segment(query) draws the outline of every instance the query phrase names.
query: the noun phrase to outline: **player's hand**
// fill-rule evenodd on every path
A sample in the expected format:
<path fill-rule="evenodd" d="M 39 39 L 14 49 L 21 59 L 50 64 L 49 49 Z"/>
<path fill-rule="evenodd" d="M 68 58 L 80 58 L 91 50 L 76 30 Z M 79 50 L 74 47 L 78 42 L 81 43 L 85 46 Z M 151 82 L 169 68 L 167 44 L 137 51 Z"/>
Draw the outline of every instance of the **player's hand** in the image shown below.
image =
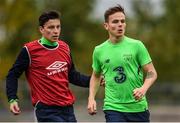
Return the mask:
<path fill-rule="evenodd" d="M 18 103 L 19 102 L 15 101 L 11 103 L 10 104 L 10 111 L 15 115 L 19 115 L 21 113 L 20 109 L 18 105 Z"/>
<path fill-rule="evenodd" d="M 141 100 L 144 96 L 146 92 L 142 87 L 141 88 L 137 88 L 133 90 L 133 95 L 136 100 Z"/>
<path fill-rule="evenodd" d="M 96 101 L 93 99 L 89 99 L 87 109 L 88 109 L 88 113 L 91 115 L 95 115 L 97 112 Z"/>

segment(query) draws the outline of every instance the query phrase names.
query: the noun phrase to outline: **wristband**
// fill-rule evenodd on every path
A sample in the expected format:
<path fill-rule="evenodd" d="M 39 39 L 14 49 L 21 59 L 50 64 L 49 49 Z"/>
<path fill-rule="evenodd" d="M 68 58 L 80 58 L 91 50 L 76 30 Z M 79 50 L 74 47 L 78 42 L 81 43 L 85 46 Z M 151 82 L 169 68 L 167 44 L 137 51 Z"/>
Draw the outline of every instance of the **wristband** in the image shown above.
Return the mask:
<path fill-rule="evenodd" d="M 8 102 L 11 103 L 13 103 L 18 101 L 18 99 L 12 99 Z"/>

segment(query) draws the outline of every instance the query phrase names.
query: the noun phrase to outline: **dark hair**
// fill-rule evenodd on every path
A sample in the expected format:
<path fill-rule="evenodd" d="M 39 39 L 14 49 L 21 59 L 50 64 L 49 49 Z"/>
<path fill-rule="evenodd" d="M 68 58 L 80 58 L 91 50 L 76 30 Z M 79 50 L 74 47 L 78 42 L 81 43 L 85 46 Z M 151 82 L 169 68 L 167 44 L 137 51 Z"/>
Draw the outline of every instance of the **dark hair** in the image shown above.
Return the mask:
<path fill-rule="evenodd" d="M 39 17 L 39 26 L 44 26 L 45 23 L 51 19 L 60 19 L 60 15 L 59 12 L 58 12 L 55 10 L 49 10 L 51 11 L 46 11 L 42 13 Z"/>
<path fill-rule="evenodd" d="M 112 7 L 105 11 L 104 16 L 105 22 L 108 22 L 109 16 L 117 12 L 121 12 L 125 15 L 124 9 L 121 5 L 117 4 L 117 6 Z"/>

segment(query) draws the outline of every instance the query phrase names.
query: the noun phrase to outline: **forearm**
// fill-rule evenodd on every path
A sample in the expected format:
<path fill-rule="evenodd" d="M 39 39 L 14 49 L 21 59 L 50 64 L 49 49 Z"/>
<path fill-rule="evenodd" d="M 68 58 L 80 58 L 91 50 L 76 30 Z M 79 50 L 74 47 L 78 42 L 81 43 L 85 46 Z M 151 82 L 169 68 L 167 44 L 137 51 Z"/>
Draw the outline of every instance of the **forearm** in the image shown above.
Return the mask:
<path fill-rule="evenodd" d="M 18 82 L 17 78 L 14 78 L 9 75 L 7 76 L 6 85 L 6 92 L 8 100 L 9 101 L 13 99 L 18 99 L 17 94 L 16 96 L 17 92 Z"/>
<path fill-rule="evenodd" d="M 143 68 L 146 74 L 146 76 L 143 84 L 142 87 L 138 88 L 135 88 L 133 91 L 133 95 L 136 100 L 140 100 L 146 93 L 151 86 L 155 81 L 157 77 L 157 74 L 152 63 L 145 65 Z"/>
<path fill-rule="evenodd" d="M 69 74 L 69 79 L 70 83 L 71 83 L 78 86 L 83 87 L 89 87 L 90 77 L 91 76 L 87 76 L 83 74 L 82 74 L 79 72 L 75 70 L 71 70 Z"/>
<path fill-rule="evenodd" d="M 146 71 L 146 77 L 145 77 L 143 86 L 142 86 L 145 90 L 146 91 L 149 89 L 156 80 L 157 78 L 157 74 L 155 69 L 153 65 L 149 68 L 151 69 L 145 69 Z"/>
<path fill-rule="evenodd" d="M 94 71 L 91 77 L 90 82 L 89 95 L 89 99 L 95 99 L 95 97 L 100 85 L 100 74 L 96 74 Z"/>
<path fill-rule="evenodd" d="M 144 83 L 142 87 L 143 87 L 145 91 L 146 93 L 151 86 L 152 86 L 155 81 L 155 79 L 146 79 L 145 78 Z"/>
<path fill-rule="evenodd" d="M 71 55 L 71 60 L 72 64 L 71 62 L 71 67 L 69 71 L 68 76 L 69 82 L 75 85 L 82 87 L 89 87 L 90 80 L 90 76 L 85 75 L 77 71 L 73 62 L 72 56 Z"/>
<path fill-rule="evenodd" d="M 18 84 L 18 79 L 21 75 L 23 72 L 24 71 L 28 68 L 29 64 L 29 59 L 27 51 L 24 47 L 19 54 L 14 64 L 11 69 L 10 69 L 6 78 L 6 92 L 8 99 L 9 102 L 12 99 L 18 99 L 17 94 L 16 96 L 17 92 Z"/>

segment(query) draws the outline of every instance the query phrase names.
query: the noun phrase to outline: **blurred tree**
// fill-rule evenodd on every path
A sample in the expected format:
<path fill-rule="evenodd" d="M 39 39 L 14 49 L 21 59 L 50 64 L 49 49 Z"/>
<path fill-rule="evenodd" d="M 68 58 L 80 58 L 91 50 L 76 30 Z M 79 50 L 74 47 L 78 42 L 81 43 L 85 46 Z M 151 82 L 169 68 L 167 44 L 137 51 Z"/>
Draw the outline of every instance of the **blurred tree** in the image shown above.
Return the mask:
<path fill-rule="evenodd" d="M 4 48 L 6 48 L 5 52 L 7 53 L 3 55 L 9 54 L 10 55 L 14 55 L 19 49 L 25 41 L 25 39 L 28 40 L 32 39 L 33 35 L 36 33 L 32 27 L 36 27 L 35 26 L 37 22 L 36 15 L 36 8 L 35 3 L 34 5 L 35 0 L 5 0 L 3 3 L 5 4 L 0 8 L 1 10 L 1 16 L 2 16 L 1 20 L 1 24 L 4 28 L 4 30 L 3 30 L 6 37 L 5 38 L 3 42 Z"/>
<path fill-rule="evenodd" d="M 34 5 L 35 0 L 1 0 L 0 9 L 0 30 L 1 34 L 0 43 L 0 86 L 1 93 L 0 91 L 0 97 L 3 101 L 2 100 L 3 105 L 7 105 L 5 90 L 5 85 L 4 80 L 9 68 L 12 64 L 13 63 L 18 51 L 19 51 L 25 42 L 26 41 L 27 42 L 32 39 L 33 35 L 37 34 L 36 33 L 36 29 L 31 28 L 36 26 L 36 8 L 35 3 Z"/>
<path fill-rule="evenodd" d="M 162 3 L 164 7 L 164 11 L 162 15 L 156 15 L 157 11 L 154 11 L 154 6 L 150 1 L 140 0 L 134 0 L 133 3 L 134 19 L 130 21 L 135 21 L 131 25 L 133 30 L 129 31 L 134 35 L 139 36 L 137 37 L 144 41 L 148 48 L 152 57 L 158 72 L 159 76 L 158 75 L 158 80 L 163 82 L 168 81 L 179 81 L 180 63 L 180 49 L 178 48 L 180 44 L 178 40 L 179 38 L 180 25 L 178 23 L 180 19 L 180 1 L 176 0 L 168 1 L 170 0 L 163 0 Z"/>
<path fill-rule="evenodd" d="M 167 80 L 179 81 L 180 65 L 180 41 L 179 43 L 180 35 L 179 36 L 180 28 L 180 23 L 179 25 L 180 19 L 180 2 L 179 0 L 175 0 L 167 1 L 169 0 L 164 0 L 163 5 L 164 3 L 165 12 L 163 16 L 162 15 L 162 20 L 158 28 L 160 29 L 160 34 L 161 40 L 159 41 L 159 45 L 161 50 L 159 52 L 159 56 L 161 53 L 163 66 L 162 64 L 160 64 L 160 68 L 162 72 L 162 76 L 165 81 L 167 79 L 165 78 L 170 78 Z"/>

